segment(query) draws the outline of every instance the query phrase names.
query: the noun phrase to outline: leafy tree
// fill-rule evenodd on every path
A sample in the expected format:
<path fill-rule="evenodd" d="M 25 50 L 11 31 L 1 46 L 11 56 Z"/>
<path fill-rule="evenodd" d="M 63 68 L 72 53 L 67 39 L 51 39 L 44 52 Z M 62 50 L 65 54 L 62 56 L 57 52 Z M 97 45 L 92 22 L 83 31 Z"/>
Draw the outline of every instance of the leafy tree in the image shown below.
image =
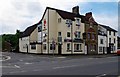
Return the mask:
<path fill-rule="evenodd" d="M 13 49 L 17 49 L 18 52 L 19 50 L 19 41 L 20 31 L 18 30 L 16 30 L 16 34 L 3 34 L 1 40 L 0 38 L 0 43 L 2 43 L 2 46 L 1 46 L 4 50 L 5 45 L 5 41 L 11 44 L 11 46 Z"/>

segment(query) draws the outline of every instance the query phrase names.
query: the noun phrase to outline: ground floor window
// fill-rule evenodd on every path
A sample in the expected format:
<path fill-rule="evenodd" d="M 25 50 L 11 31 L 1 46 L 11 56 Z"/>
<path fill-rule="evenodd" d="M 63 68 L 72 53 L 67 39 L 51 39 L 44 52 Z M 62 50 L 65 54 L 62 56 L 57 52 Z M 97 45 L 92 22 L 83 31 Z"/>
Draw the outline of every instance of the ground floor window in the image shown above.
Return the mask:
<path fill-rule="evenodd" d="M 113 45 L 113 51 L 117 50 L 116 49 L 115 45 L 114 47 Z"/>
<path fill-rule="evenodd" d="M 34 43 L 32 46 L 31 44 L 31 49 L 36 49 L 36 45 Z"/>
<path fill-rule="evenodd" d="M 46 50 L 46 44 L 43 44 L 43 49 Z"/>
<path fill-rule="evenodd" d="M 50 44 L 50 50 L 55 50 L 55 44 Z"/>
<path fill-rule="evenodd" d="M 114 52 L 114 46 L 112 45 L 110 47 L 112 52 L 113 50 Z"/>
<path fill-rule="evenodd" d="M 74 44 L 74 51 L 81 51 L 81 44 Z"/>
<path fill-rule="evenodd" d="M 67 51 L 71 50 L 70 49 L 70 43 L 67 43 Z"/>
<path fill-rule="evenodd" d="M 102 52 L 102 47 L 99 47 L 99 52 Z"/>

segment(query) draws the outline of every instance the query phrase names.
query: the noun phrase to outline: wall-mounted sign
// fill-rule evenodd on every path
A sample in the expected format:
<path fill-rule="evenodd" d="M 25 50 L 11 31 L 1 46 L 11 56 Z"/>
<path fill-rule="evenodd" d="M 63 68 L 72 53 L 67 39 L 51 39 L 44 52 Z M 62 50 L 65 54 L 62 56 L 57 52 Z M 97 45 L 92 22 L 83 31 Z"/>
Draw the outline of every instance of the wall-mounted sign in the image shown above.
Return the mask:
<path fill-rule="evenodd" d="M 42 30 L 42 24 L 41 22 L 38 26 L 38 32 L 41 32 Z"/>
<path fill-rule="evenodd" d="M 44 30 L 46 27 L 46 19 L 44 19 Z"/>

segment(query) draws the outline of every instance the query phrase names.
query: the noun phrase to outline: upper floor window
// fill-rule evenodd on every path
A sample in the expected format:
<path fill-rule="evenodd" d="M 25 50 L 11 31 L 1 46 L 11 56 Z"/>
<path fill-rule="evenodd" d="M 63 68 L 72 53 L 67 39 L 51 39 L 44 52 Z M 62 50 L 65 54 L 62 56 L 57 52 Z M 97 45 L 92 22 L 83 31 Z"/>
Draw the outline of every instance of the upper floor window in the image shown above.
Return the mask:
<path fill-rule="evenodd" d="M 70 37 L 70 32 L 67 32 L 67 37 Z"/>
<path fill-rule="evenodd" d="M 77 31 L 73 34 L 75 34 L 75 38 L 80 38 L 81 36 L 81 32 Z"/>
<path fill-rule="evenodd" d="M 114 31 L 114 37 L 116 35 Z"/>
<path fill-rule="evenodd" d="M 90 39 L 90 33 L 88 33 L 88 39 Z"/>
<path fill-rule="evenodd" d="M 76 19 L 76 26 L 80 26 L 80 19 Z"/>
<path fill-rule="evenodd" d="M 41 32 L 42 30 L 42 24 L 38 25 L 38 32 Z"/>
<path fill-rule="evenodd" d="M 111 35 L 111 31 L 109 31 L 109 35 Z"/>
<path fill-rule="evenodd" d="M 109 38 L 109 43 L 111 43 L 111 38 Z"/>
<path fill-rule="evenodd" d="M 95 40 L 96 39 L 96 35 L 94 34 L 92 34 L 92 40 Z"/>
<path fill-rule="evenodd" d="M 58 18 L 58 23 L 61 23 L 61 18 Z"/>
<path fill-rule="evenodd" d="M 103 39 L 100 39 L 100 44 L 103 44 Z"/>
<path fill-rule="evenodd" d="M 114 43 L 116 43 L 116 39 L 114 37 Z"/>
<path fill-rule="evenodd" d="M 58 32 L 58 36 L 61 36 L 61 32 Z"/>
<path fill-rule="evenodd" d="M 66 23 L 69 28 L 72 24 L 72 20 L 68 19 L 66 19 Z"/>
<path fill-rule="evenodd" d="M 80 38 L 81 32 L 78 32 L 78 38 Z"/>

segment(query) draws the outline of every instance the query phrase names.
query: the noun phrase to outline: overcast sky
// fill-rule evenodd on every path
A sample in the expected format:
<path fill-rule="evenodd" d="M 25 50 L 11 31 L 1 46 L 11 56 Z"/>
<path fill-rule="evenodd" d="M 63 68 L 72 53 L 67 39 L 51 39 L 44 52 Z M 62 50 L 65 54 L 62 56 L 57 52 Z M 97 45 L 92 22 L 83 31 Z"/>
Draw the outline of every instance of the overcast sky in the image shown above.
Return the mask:
<path fill-rule="evenodd" d="M 47 6 L 63 10 L 71 12 L 73 7 L 77 5 L 80 7 L 80 14 L 85 15 L 85 13 L 90 12 L 90 11 L 93 12 L 93 16 L 96 21 L 101 24 L 110 26 L 111 27 L 117 30 L 118 28 L 118 0 L 99 0 L 101 2 L 98 2 L 98 0 L 2 0 L 0 2 L 0 34 L 5 34 L 3 33 L 9 34 L 7 33 L 12 34 L 16 33 L 16 29 L 19 29 L 20 31 L 24 31 L 27 27 L 32 25 L 38 22 L 41 18 Z"/>

